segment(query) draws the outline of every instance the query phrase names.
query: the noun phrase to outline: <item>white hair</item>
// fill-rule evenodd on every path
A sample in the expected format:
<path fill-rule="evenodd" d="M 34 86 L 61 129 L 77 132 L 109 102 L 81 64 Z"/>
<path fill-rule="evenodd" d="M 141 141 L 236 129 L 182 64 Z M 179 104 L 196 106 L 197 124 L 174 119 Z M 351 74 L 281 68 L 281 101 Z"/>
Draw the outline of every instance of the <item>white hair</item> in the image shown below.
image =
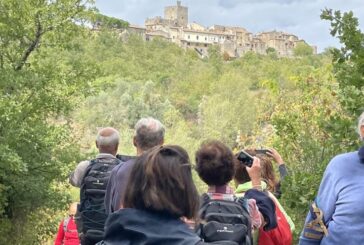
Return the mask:
<path fill-rule="evenodd" d="M 138 121 L 135 126 L 135 138 L 139 147 L 143 149 L 148 149 L 160 144 L 163 142 L 165 133 L 165 128 L 163 124 L 158 120 L 151 117 L 146 117 L 148 118 L 143 118 Z"/>
<path fill-rule="evenodd" d="M 110 135 L 106 136 L 101 135 L 101 133 L 103 130 L 102 128 L 98 133 L 96 139 L 96 143 L 97 141 L 98 146 L 115 146 L 119 144 L 119 140 L 120 138 L 119 133 L 117 130 L 113 129 Z"/>
<path fill-rule="evenodd" d="M 358 120 L 358 127 L 357 129 L 361 139 L 364 140 L 364 135 L 361 135 L 361 127 L 364 126 L 364 111 L 360 116 Z"/>

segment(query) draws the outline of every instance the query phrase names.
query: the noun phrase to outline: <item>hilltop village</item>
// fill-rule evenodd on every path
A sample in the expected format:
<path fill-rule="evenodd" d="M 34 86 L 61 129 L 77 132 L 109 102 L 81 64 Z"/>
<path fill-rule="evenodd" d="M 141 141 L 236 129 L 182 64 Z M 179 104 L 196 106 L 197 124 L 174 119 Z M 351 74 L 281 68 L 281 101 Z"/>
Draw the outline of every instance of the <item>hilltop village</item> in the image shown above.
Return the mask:
<path fill-rule="evenodd" d="M 164 17 L 159 16 L 145 19 L 145 27 L 143 27 L 131 24 L 127 29 L 123 31 L 122 35 L 126 36 L 131 33 L 140 35 L 147 41 L 151 40 L 156 37 L 164 39 L 174 43 L 185 49 L 189 48 L 194 50 L 202 57 L 208 56 L 208 46 L 215 45 L 219 45 L 222 53 L 226 54 L 233 58 L 240 57 L 250 51 L 260 54 L 267 54 L 267 50 L 275 50 L 280 57 L 292 57 L 294 48 L 300 43 L 306 43 L 304 40 L 300 39 L 295 35 L 279 31 L 271 31 L 254 34 L 241 27 L 235 27 L 218 25 L 214 25 L 207 28 L 195 22 L 189 24 L 188 11 L 188 7 L 182 6 L 180 1 L 177 1 L 177 5 L 164 7 Z M 317 53 L 317 48 L 312 45 L 313 53 Z"/>

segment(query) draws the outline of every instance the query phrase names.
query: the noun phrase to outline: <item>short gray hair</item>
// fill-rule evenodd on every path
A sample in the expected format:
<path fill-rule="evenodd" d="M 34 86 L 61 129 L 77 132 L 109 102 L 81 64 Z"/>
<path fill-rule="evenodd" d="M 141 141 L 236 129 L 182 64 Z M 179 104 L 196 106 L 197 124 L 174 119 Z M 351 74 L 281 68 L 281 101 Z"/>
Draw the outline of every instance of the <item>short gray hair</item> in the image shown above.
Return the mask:
<path fill-rule="evenodd" d="M 104 147 L 111 146 L 115 146 L 119 144 L 119 140 L 120 138 L 119 133 L 116 129 L 112 128 L 101 128 L 103 129 L 99 130 L 96 139 L 96 143 L 97 141 L 98 146 Z M 106 130 L 110 131 L 108 132 L 110 133 L 106 135 L 107 136 L 103 135 L 103 132 Z"/>
<path fill-rule="evenodd" d="M 164 125 L 158 120 L 151 117 L 146 117 L 148 118 L 142 118 L 136 123 L 135 128 L 135 138 L 137 146 L 138 147 L 143 150 L 147 150 L 155 146 L 159 145 L 164 142 L 165 129 Z"/>
<path fill-rule="evenodd" d="M 361 139 L 364 140 L 364 135 L 361 135 L 361 127 L 364 126 L 364 111 L 360 116 L 358 120 L 358 127 L 357 129 Z"/>

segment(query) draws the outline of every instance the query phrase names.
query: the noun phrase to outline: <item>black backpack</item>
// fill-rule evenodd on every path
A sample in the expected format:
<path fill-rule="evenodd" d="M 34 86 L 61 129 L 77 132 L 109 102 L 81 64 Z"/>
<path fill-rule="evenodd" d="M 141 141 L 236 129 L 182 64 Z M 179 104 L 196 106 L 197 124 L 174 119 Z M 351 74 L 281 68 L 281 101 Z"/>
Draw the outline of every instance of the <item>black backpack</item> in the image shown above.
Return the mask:
<path fill-rule="evenodd" d="M 85 237 L 93 240 L 97 240 L 101 241 L 103 239 L 105 222 L 108 216 L 105 209 L 104 200 L 106 189 L 112 169 L 120 163 L 120 160 L 113 158 L 109 159 L 95 159 L 90 161 L 90 164 L 87 169 L 81 185 L 80 196 L 80 202 L 78 212 L 79 212 L 78 229 L 81 233 L 81 237 Z"/>
<path fill-rule="evenodd" d="M 252 243 L 251 219 L 248 210 L 247 200 L 244 198 L 238 198 L 233 195 L 232 200 L 218 198 L 211 194 L 204 193 L 202 197 L 202 204 L 199 213 L 201 221 L 197 228 L 197 232 L 202 239 L 206 242 L 214 244 L 239 245 L 251 245 Z"/>

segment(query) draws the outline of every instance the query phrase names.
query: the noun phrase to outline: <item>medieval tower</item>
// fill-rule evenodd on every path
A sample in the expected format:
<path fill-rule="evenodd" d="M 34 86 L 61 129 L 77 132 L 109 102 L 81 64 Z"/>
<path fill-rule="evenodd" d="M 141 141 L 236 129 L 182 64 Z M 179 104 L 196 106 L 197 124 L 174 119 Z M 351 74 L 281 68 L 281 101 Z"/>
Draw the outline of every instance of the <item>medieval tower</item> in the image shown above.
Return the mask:
<path fill-rule="evenodd" d="M 177 1 L 177 6 L 169 6 L 165 7 L 164 12 L 164 19 L 166 19 L 172 21 L 173 21 L 176 26 L 186 27 L 188 23 L 188 7 L 183 6 L 181 5 L 181 1 Z"/>

